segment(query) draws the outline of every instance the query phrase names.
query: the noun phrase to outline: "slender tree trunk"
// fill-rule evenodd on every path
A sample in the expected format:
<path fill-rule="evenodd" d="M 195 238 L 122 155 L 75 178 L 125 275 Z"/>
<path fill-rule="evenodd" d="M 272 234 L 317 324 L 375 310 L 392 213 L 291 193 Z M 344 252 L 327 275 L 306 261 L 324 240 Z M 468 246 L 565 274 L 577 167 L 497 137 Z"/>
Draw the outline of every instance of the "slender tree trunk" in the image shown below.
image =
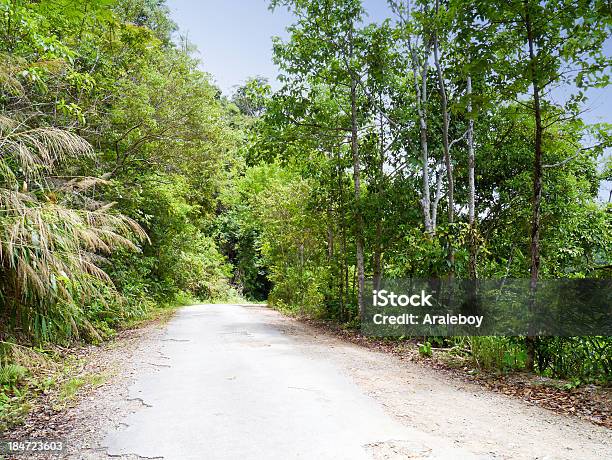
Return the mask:
<path fill-rule="evenodd" d="M 428 233 L 433 233 L 434 229 L 432 225 L 431 210 L 431 202 L 429 180 L 429 164 L 428 149 L 427 120 L 423 107 L 419 111 L 419 120 L 420 142 L 422 157 L 423 168 L 422 173 L 422 198 L 421 202 L 423 210 L 425 231 Z"/>
<path fill-rule="evenodd" d="M 357 82 L 353 76 L 351 86 L 351 150 L 353 158 L 353 170 L 355 206 L 356 250 L 357 286 L 357 299 L 360 319 L 363 320 L 365 315 L 364 294 L 365 277 L 364 268 L 364 250 L 363 227 L 363 218 L 361 210 L 361 205 L 360 160 L 358 148 L 357 108 L 356 94 Z"/>
<path fill-rule="evenodd" d="M 427 113 L 426 109 L 427 99 L 427 77 L 429 62 L 430 50 L 429 43 L 425 43 L 424 50 L 424 55 L 421 60 L 418 55 L 417 51 L 413 45 L 411 35 L 408 35 L 406 41 L 412 69 L 416 99 L 416 106 L 419 122 L 420 140 L 420 144 L 422 164 L 422 188 L 421 205 L 423 213 L 425 232 L 431 235 L 435 233 L 435 225 L 432 220 L 432 206 L 429 179 L 429 167 Z M 411 12 L 410 9 L 410 2 L 408 2 L 408 7 L 407 16 L 404 16 L 401 6 L 401 2 L 389 1 L 390 6 L 399 16 L 401 21 L 405 26 L 409 26 Z M 425 41 L 428 38 L 423 37 Z"/>
<path fill-rule="evenodd" d="M 474 122 L 472 114 L 472 103 L 471 99 L 472 93 L 472 83 L 471 74 L 467 75 L 467 90 L 468 102 L 467 109 L 469 118 L 468 125 L 467 139 L 468 147 L 468 179 L 469 183 L 468 192 L 468 208 L 469 238 L 469 254 L 468 273 L 470 279 L 477 279 L 477 255 L 476 232 L 475 205 L 475 163 L 474 140 Z"/>
<path fill-rule="evenodd" d="M 330 166 L 329 173 L 330 173 L 329 180 L 329 188 L 326 211 L 327 221 L 327 249 L 328 263 L 330 267 L 333 262 L 335 250 L 335 231 L 333 211 L 334 205 L 334 185 L 336 173 L 336 165 L 334 165 L 335 158 L 332 150 L 327 157 Z"/>
<path fill-rule="evenodd" d="M 332 214 L 331 209 L 328 209 L 328 219 L 329 219 L 327 227 L 327 234 L 328 252 L 327 257 L 328 255 L 328 263 L 331 263 L 333 261 L 334 249 L 334 231 L 332 225 Z"/>
<path fill-rule="evenodd" d="M 424 116 L 420 114 L 419 118 L 420 132 L 420 140 L 422 155 L 423 170 L 422 173 L 422 201 L 421 201 L 424 214 L 424 220 L 425 232 L 430 233 L 435 232 L 432 226 L 431 211 L 431 203 L 429 183 L 428 149 L 427 130 L 427 122 Z"/>
<path fill-rule="evenodd" d="M 421 67 L 418 56 L 409 37 L 408 42 L 409 51 L 411 55 L 411 62 L 415 88 L 416 98 L 416 105 L 419 121 L 420 144 L 422 160 L 422 194 L 421 203 L 424 219 L 425 232 L 429 234 L 433 234 L 435 229 L 432 223 L 431 210 L 431 200 L 429 180 L 428 132 L 426 107 L 427 99 L 427 84 L 428 52 L 424 58 L 424 62 Z"/>
<path fill-rule="evenodd" d="M 351 80 L 350 96 L 351 100 L 351 150 L 353 162 L 354 195 L 355 203 L 355 229 L 356 251 L 357 301 L 360 321 L 365 318 L 364 292 L 365 283 L 364 254 L 363 219 L 361 205 L 361 184 L 360 174 L 361 170 L 358 141 L 357 102 L 357 75 L 349 69 Z M 352 60 L 354 54 L 353 31 L 351 30 L 349 34 L 349 53 Z"/>
<path fill-rule="evenodd" d="M 533 191 L 531 240 L 530 249 L 531 256 L 530 279 L 530 287 L 532 299 L 532 306 L 534 306 L 540 266 L 540 233 L 542 186 L 543 182 L 542 175 L 542 141 L 543 129 L 541 115 L 540 88 L 537 76 L 537 68 L 534 32 L 530 14 L 528 0 L 525 4 L 526 13 L 524 18 L 527 31 L 530 60 L 530 73 L 532 82 L 535 123 L 534 150 Z M 528 370 L 533 371 L 534 367 L 536 337 L 530 333 L 526 338 L 527 357 L 526 366 Z"/>
<path fill-rule="evenodd" d="M 327 215 L 327 263 L 330 268 L 331 273 L 333 274 L 335 267 L 335 233 L 334 208 L 334 199 L 335 197 L 334 186 L 336 171 L 336 166 L 334 165 L 333 150 L 328 157 L 330 167 L 329 188 L 326 213 Z M 328 276 L 328 292 L 326 296 L 326 304 L 329 304 L 329 301 L 333 299 L 335 284 L 335 276 Z"/>
<path fill-rule="evenodd" d="M 439 58 L 439 49 L 437 36 L 435 37 L 433 50 L 434 62 L 436 68 L 438 80 L 438 86 L 441 102 L 441 108 L 443 120 L 442 127 L 442 139 L 444 159 L 446 168 L 448 191 L 447 189 L 448 211 L 448 222 L 451 226 L 454 221 L 454 186 L 453 169 L 449 143 L 449 119 L 447 95 L 445 85 L 444 77 Z M 452 277 L 454 272 L 455 258 L 454 251 L 451 239 L 449 235 L 448 258 L 450 269 L 450 276 Z M 436 1 L 436 10 L 438 9 L 438 5 Z"/>
<path fill-rule="evenodd" d="M 382 238 L 382 216 L 379 216 L 376 223 L 375 242 L 373 250 L 373 286 L 376 291 L 380 289 L 382 274 L 382 253 L 383 249 Z M 382 113 L 379 118 L 380 128 L 379 159 L 378 164 L 378 174 L 377 189 L 379 200 L 383 194 L 384 160 L 385 152 L 385 149 L 384 123 Z M 382 99 L 379 104 L 382 106 Z"/>
<path fill-rule="evenodd" d="M 375 290 L 379 290 L 381 285 L 382 273 L 382 246 L 381 242 L 382 232 L 382 226 L 379 221 L 376 225 L 376 242 L 374 250 L 373 261 L 373 287 Z"/>
<path fill-rule="evenodd" d="M 340 291 L 340 320 L 341 322 L 345 320 L 345 295 L 348 291 L 348 270 L 346 262 L 346 226 L 344 202 L 344 190 L 343 171 L 341 163 L 340 149 L 338 148 L 336 153 L 337 163 L 337 175 L 339 194 L 339 200 L 340 204 L 338 210 L 340 214 L 339 218 L 341 238 L 340 242 L 341 246 L 340 275 L 340 283 L 339 287 Z"/>

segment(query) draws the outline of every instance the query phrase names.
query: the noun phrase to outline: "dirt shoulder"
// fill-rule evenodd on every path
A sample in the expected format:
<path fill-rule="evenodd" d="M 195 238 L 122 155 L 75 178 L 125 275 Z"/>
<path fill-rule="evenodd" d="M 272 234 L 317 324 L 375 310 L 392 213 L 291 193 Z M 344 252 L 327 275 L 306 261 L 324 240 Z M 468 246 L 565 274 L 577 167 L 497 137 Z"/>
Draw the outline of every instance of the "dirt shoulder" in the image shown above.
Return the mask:
<path fill-rule="evenodd" d="M 573 413 L 554 412 L 522 395 L 501 390 L 513 386 L 507 380 L 497 388 L 487 385 L 487 380 L 473 379 L 463 371 L 442 367 L 436 361 L 426 362 L 420 361 L 414 347 L 406 347 L 403 351 L 382 342 L 370 341 L 319 323 L 294 319 L 288 322 L 272 318 L 291 334 L 308 342 L 314 341 L 327 352 L 329 358 L 346 369 L 356 383 L 384 406 L 386 410 L 405 423 L 421 428 L 425 431 L 451 438 L 456 444 L 483 455 L 487 458 L 564 459 L 585 459 L 612 458 L 612 431 L 604 426 L 594 424 L 595 420 L 579 418 Z M 609 414 L 609 400 L 596 402 L 604 410 Z M 523 383 L 518 381 L 513 384 L 516 389 Z"/>
<path fill-rule="evenodd" d="M 62 455 L 38 454 L 34 458 L 97 458 L 101 455 L 106 458 L 100 443 L 103 434 L 101 427 L 120 423 L 121 419 L 131 411 L 137 410 L 142 402 L 128 400 L 128 389 L 135 374 L 148 370 L 155 371 L 156 349 L 162 341 L 166 323 L 172 316 L 168 313 L 157 319 L 141 323 L 137 328 L 121 331 L 111 340 L 100 345 L 86 345 L 70 351 L 71 357 L 77 357 L 82 364 L 78 373 L 72 376 L 73 380 L 83 382 L 67 399 L 60 388 L 56 388 L 32 401 L 32 408 L 24 423 L 2 433 L 2 438 L 13 440 L 35 439 L 60 440 L 69 448 Z M 13 457 L 22 460 L 24 455 Z"/>
<path fill-rule="evenodd" d="M 432 357 L 420 356 L 416 340 L 402 342 L 365 337 L 357 330 L 346 330 L 331 322 L 311 320 L 306 318 L 298 318 L 297 320 L 317 331 L 366 348 L 395 356 L 403 362 L 410 362 L 433 369 L 449 377 L 463 382 L 476 384 L 487 390 L 513 397 L 531 405 L 535 405 L 552 411 L 561 415 L 575 417 L 612 430 L 612 388 L 605 388 L 595 385 L 586 385 L 575 387 L 568 381 L 548 378 L 522 372 L 504 373 L 479 369 L 469 360 L 459 356 L 450 354 L 448 350 L 434 349 Z"/>

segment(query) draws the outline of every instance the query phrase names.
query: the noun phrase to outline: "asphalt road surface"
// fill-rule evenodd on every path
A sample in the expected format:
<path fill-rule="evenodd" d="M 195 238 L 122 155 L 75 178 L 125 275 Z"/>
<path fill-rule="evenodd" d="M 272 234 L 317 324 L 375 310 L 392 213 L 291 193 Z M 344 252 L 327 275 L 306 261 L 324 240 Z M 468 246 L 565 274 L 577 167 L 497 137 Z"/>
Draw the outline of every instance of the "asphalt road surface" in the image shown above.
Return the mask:
<path fill-rule="evenodd" d="M 136 369 L 127 400 L 140 407 L 124 417 L 114 429 L 106 429 L 102 444 L 106 455 L 129 458 L 215 459 L 391 459 L 414 458 L 440 459 L 561 458 L 603 458 L 612 451 L 608 431 L 584 422 L 567 419 L 470 385 L 463 387 L 444 380 L 431 371 L 412 363 L 402 363 L 394 357 L 362 348 L 316 332 L 263 307 L 230 305 L 201 305 L 181 309 L 158 340 L 153 372 Z"/>

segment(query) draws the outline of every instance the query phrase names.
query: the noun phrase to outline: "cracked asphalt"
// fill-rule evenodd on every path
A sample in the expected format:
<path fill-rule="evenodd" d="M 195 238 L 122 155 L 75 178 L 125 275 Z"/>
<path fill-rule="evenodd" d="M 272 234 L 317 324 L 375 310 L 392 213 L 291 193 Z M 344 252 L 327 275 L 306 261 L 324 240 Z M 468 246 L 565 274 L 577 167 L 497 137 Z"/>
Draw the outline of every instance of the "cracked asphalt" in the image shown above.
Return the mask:
<path fill-rule="evenodd" d="M 400 423 L 384 411 L 383 407 L 365 393 L 336 365 L 323 357 L 314 357 L 295 345 L 293 337 L 268 322 L 257 307 L 226 305 L 210 305 L 183 308 L 167 328 L 160 362 L 147 364 L 158 366 L 158 371 L 138 378 L 130 389 L 128 400 L 140 402 L 143 407 L 127 416 L 121 428 L 108 433 L 103 442 L 110 456 L 131 454 L 143 458 L 187 459 L 280 459 L 301 458 L 324 459 L 369 459 L 373 453 L 403 449 L 419 455 L 425 453 L 443 458 L 477 458 L 465 450 L 433 440 Z"/>

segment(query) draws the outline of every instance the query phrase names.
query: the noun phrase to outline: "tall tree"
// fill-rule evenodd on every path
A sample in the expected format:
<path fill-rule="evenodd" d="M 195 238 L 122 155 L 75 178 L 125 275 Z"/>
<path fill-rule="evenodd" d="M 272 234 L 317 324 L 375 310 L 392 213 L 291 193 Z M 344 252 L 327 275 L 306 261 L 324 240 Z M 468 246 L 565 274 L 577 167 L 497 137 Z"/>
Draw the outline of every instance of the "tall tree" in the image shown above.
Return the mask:
<path fill-rule="evenodd" d="M 364 254 L 364 220 L 362 208 L 362 161 L 360 153 L 360 130 L 365 120 L 365 116 L 361 109 L 360 70 L 362 63 L 363 44 L 358 28 L 363 16 L 363 9 L 359 0 L 332 0 L 324 2 L 309 0 L 275 0 L 271 2 L 272 9 L 279 5 L 287 5 L 298 18 L 297 23 L 288 28 L 291 34 L 290 41 L 283 45 L 279 40 L 275 44 L 275 54 L 277 63 L 294 79 L 287 78 L 285 86 L 322 83 L 334 87 L 336 93 L 346 95 L 347 106 L 339 108 L 346 114 L 346 124 L 326 128 L 345 131 L 349 138 L 352 161 L 354 196 L 354 226 L 357 287 L 357 303 L 360 316 L 364 314 L 365 265 Z"/>
<path fill-rule="evenodd" d="M 428 76 L 430 64 L 431 50 L 433 40 L 431 33 L 426 27 L 418 27 L 424 25 L 413 21 L 413 12 L 411 0 L 389 0 L 390 6 L 399 19 L 401 37 L 405 41 L 408 54 L 408 60 L 413 81 L 418 119 L 422 169 L 422 189 L 421 206 L 422 206 L 425 231 L 430 234 L 435 233 L 438 196 L 432 200 L 430 189 L 430 165 L 428 122 Z M 423 15 L 429 14 L 428 5 L 421 5 L 419 13 Z"/>
<path fill-rule="evenodd" d="M 496 76 L 499 89 L 512 97 L 518 97 L 528 90 L 531 96 L 530 101 L 525 107 L 534 119 L 533 148 L 533 163 L 532 210 L 530 244 L 530 285 L 532 292 L 536 289 L 541 267 L 541 251 L 540 247 L 543 191 L 543 179 L 547 140 L 546 132 L 560 120 L 558 111 L 552 109 L 555 105 L 549 100 L 551 87 L 562 86 L 576 89 L 566 102 L 562 118 L 577 117 L 585 95 L 584 90 L 590 86 L 605 84 L 610 80 L 607 72 L 612 61 L 603 51 L 603 44 L 610 33 L 608 18 L 603 12 L 609 5 L 604 1 L 551 0 L 542 2 L 533 0 L 517 0 L 506 2 L 488 2 L 480 4 L 487 24 L 493 24 L 496 32 L 491 38 L 504 57 L 496 62 Z M 528 368 L 533 370 L 536 338 L 530 336 L 527 340 Z"/>

